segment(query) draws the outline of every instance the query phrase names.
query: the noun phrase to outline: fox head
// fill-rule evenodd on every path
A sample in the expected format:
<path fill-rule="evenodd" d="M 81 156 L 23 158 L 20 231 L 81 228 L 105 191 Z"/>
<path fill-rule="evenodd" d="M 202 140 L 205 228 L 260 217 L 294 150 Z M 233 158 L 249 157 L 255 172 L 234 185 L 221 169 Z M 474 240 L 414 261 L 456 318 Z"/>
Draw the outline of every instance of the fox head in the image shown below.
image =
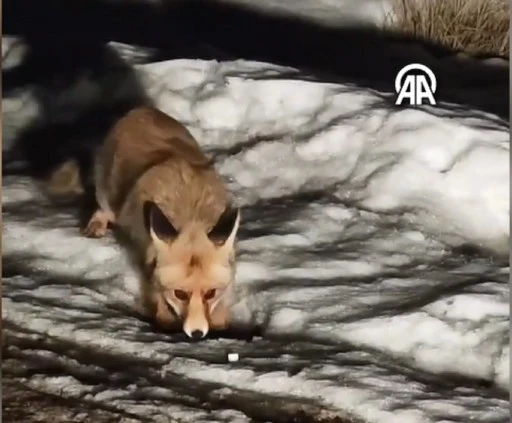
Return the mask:
<path fill-rule="evenodd" d="M 177 230 L 168 218 L 154 202 L 147 201 L 144 205 L 145 224 L 150 236 L 155 253 L 153 281 L 171 312 L 183 322 L 183 330 L 190 338 L 197 339 L 205 337 L 210 329 L 210 317 L 220 303 L 229 299 L 235 274 L 235 242 L 240 220 L 240 209 L 227 207 L 211 229 L 199 223 L 191 223 Z"/>

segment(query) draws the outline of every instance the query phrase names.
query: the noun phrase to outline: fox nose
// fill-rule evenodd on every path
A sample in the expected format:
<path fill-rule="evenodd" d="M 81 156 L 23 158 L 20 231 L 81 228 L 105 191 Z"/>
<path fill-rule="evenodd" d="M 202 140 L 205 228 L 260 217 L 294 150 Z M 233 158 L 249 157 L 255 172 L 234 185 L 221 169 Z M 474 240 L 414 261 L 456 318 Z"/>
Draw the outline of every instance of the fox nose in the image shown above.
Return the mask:
<path fill-rule="evenodd" d="M 191 338 L 194 340 L 198 340 L 204 337 L 204 332 L 200 330 L 193 330 L 191 334 Z"/>

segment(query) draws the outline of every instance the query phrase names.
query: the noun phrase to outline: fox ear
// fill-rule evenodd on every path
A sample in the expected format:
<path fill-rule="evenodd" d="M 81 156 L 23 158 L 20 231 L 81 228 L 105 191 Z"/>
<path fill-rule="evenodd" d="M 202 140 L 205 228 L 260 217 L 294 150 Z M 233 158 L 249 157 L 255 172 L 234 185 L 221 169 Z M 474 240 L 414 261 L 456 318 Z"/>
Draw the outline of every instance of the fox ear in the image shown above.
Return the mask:
<path fill-rule="evenodd" d="M 228 206 L 221 215 L 215 225 L 207 234 L 209 239 L 217 246 L 232 246 L 233 244 L 238 230 L 240 218 L 240 208 L 232 208 Z"/>
<path fill-rule="evenodd" d="M 150 234 L 151 237 L 155 242 L 157 238 L 160 241 L 168 241 L 173 239 L 178 236 L 178 232 L 169 220 L 155 203 L 151 201 L 146 201 L 143 206 L 143 216 L 146 229 Z"/>

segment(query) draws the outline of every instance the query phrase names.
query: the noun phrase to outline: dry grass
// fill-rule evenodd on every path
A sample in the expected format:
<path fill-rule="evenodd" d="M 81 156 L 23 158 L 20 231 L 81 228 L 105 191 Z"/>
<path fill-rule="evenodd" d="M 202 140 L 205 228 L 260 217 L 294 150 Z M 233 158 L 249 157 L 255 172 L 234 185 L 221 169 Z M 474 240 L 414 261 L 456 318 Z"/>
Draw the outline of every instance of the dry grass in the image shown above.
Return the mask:
<path fill-rule="evenodd" d="M 509 57 L 509 0 L 395 0 L 397 4 L 394 10 L 394 18 L 387 23 L 387 27 L 414 37 L 433 41 L 447 47 L 473 55 L 493 55 Z"/>

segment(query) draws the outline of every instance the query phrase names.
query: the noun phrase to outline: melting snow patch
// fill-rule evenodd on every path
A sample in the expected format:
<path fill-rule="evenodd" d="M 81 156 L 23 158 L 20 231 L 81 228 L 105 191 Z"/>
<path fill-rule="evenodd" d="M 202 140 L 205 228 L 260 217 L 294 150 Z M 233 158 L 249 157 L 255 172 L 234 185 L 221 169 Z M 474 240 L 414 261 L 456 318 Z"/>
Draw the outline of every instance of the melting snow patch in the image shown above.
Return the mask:
<path fill-rule="evenodd" d="M 265 335 L 248 344 L 238 339 L 209 339 L 193 345 L 176 335 L 158 332 L 135 313 L 138 309 L 138 276 L 132 264 L 112 237 L 92 241 L 79 236 L 77 222 L 70 214 L 49 212 L 37 186 L 27 178 L 4 178 L 3 263 L 4 268 L 2 317 L 13 344 L 8 348 L 20 348 L 37 338 L 41 346 L 23 350 L 25 358 L 37 364 L 46 350 L 56 349 L 59 355 L 77 355 L 76 375 L 87 374 L 89 360 L 102 368 L 105 378 L 93 397 L 104 406 L 110 403 L 137 415 L 168 422 L 169 416 L 195 422 L 240 418 L 240 411 L 203 410 L 207 395 L 194 402 L 196 395 L 222 390 L 232 407 L 247 399 L 239 391 L 309 402 L 370 423 L 427 423 L 457 421 L 495 422 L 508 418 L 508 400 L 485 388 L 461 386 L 443 390 L 446 374 L 487 381 L 509 391 L 509 356 L 508 267 L 479 256 L 468 260 L 454 253 L 444 244 L 474 243 L 508 255 L 509 225 L 509 132 L 486 129 L 486 117 L 469 121 L 449 115 L 440 104 L 435 115 L 419 110 L 388 110 L 376 92 L 349 86 L 292 80 L 290 70 L 262 63 L 178 60 L 136 67 L 149 93 L 161 109 L 187 124 L 205 148 L 219 154 L 216 166 L 244 210 L 237 268 L 237 287 L 242 295 L 234 307 L 235 322 L 260 327 Z M 27 382 L 41 390 L 80 397 L 92 390 L 83 377 L 55 377 L 41 373 Z M 12 127 L 31 119 L 16 110 L 20 98 L 8 99 Z M 226 350 L 244 358 L 234 366 L 225 361 Z M 50 367 L 59 365 L 54 355 L 44 355 Z M 29 102 L 25 110 L 35 110 L 38 104 Z M 125 379 L 129 388 L 118 387 Z"/>

